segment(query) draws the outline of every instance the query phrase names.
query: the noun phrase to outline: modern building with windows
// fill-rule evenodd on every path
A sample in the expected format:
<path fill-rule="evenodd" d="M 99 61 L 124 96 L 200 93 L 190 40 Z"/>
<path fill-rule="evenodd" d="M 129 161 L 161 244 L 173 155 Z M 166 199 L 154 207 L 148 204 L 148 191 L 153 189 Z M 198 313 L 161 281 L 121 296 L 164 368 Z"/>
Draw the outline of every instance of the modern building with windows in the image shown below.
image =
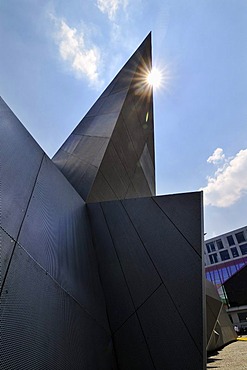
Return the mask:
<path fill-rule="evenodd" d="M 204 254 L 206 278 L 215 284 L 222 300 L 227 306 L 228 313 L 231 318 L 233 323 L 238 325 L 241 328 L 247 328 L 247 284 L 245 283 L 246 279 L 247 263 L 247 226 L 243 227 L 205 241 L 204 246 Z"/>

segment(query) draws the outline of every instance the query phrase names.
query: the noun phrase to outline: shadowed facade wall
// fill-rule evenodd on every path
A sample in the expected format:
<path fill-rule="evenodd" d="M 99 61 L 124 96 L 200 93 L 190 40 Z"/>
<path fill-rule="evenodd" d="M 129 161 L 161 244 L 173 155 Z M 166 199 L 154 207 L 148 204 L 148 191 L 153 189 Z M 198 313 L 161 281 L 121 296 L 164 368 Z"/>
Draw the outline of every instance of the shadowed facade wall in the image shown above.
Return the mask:
<path fill-rule="evenodd" d="M 224 286 L 227 296 L 230 307 L 238 307 L 243 305 L 247 305 L 247 283 L 246 285 L 247 279 L 247 266 L 244 266 L 242 269 L 237 272 L 224 283 Z"/>
<path fill-rule="evenodd" d="M 2 369 L 46 369 L 111 368 L 112 361 L 112 351 L 111 338 L 105 308 L 105 302 L 99 279 L 96 260 L 92 245 L 90 229 L 88 223 L 85 203 L 55 166 L 44 153 L 2 100 L 0 100 L 0 131 L 1 177 L 0 191 L 1 209 L 0 217 L 1 277 L 0 327 L 1 335 L 0 356 Z"/>
<path fill-rule="evenodd" d="M 206 279 L 206 307 L 207 329 L 207 352 L 213 351 L 235 340 L 237 336 L 235 331 L 222 302 L 217 291 L 216 286 L 212 283 Z"/>
<path fill-rule="evenodd" d="M 204 352 L 204 324 L 203 320 L 204 300 L 202 277 L 202 260 L 201 253 L 202 237 L 201 233 L 202 213 L 201 193 L 190 193 L 177 195 L 87 204 L 93 233 L 93 238 L 98 258 L 100 274 L 106 300 L 108 316 L 116 353 L 117 362 L 120 369 L 203 369 L 205 361 Z M 185 217 L 191 214 L 190 221 Z M 185 226 L 190 222 L 190 229 Z"/>

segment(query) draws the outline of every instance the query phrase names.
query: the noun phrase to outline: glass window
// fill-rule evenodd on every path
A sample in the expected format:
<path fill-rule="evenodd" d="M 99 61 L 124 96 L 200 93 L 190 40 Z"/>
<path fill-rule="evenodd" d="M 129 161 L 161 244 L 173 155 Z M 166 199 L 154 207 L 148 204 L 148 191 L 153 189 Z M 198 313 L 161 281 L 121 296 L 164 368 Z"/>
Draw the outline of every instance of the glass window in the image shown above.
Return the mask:
<path fill-rule="evenodd" d="M 231 250 L 231 251 L 233 258 L 240 256 L 239 255 L 239 254 L 236 247 L 232 247 Z"/>
<path fill-rule="evenodd" d="M 221 239 L 217 239 L 219 240 L 216 240 L 216 242 L 218 250 L 224 249 L 224 246 Z"/>
<path fill-rule="evenodd" d="M 226 268 L 223 268 L 219 270 L 221 276 L 221 280 L 222 284 L 227 278 L 228 280 L 229 276 L 228 272 Z"/>
<path fill-rule="evenodd" d="M 206 243 L 206 245 L 208 253 L 213 252 L 216 250 L 214 243 L 215 242 L 209 242 L 211 243 Z"/>
<path fill-rule="evenodd" d="M 227 238 L 229 246 L 231 246 L 235 244 L 234 240 L 232 235 L 228 235 L 230 236 L 227 236 Z"/>
<path fill-rule="evenodd" d="M 247 243 L 245 244 L 243 244 L 239 246 L 240 249 L 243 255 L 246 255 L 247 253 Z"/>
<path fill-rule="evenodd" d="M 230 259 L 230 258 L 229 254 L 227 250 L 222 251 L 220 253 L 221 259 L 222 261 Z"/>
<path fill-rule="evenodd" d="M 211 264 L 216 263 L 218 262 L 218 258 L 217 253 L 213 253 L 215 254 L 209 255 L 209 257 Z"/>
<path fill-rule="evenodd" d="M 240 232 L 236 233 L 235 234 L 235 235 L 237 239 L 238 243 L 241 243 L 246 241 L 246 239 L 243 231 Z"/>
<path fill-rule="evenodd" d="M 237 266 L 233 265 L 231 265 L 230 267 L 230 271 L 231 277 L 233 275 L 238 271 Z"/>

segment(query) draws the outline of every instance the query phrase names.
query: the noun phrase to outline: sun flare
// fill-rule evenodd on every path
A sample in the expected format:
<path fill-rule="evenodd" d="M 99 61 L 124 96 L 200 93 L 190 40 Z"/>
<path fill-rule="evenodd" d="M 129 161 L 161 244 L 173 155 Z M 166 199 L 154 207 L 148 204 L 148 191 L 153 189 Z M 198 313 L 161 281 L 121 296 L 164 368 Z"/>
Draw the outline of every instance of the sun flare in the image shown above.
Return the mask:
<path fill-rule="evenodd" d="M 147 80 L 148 84 L 154 87 L 155 88 L 157 88 L 161 86 L 162 78 L 162 74 L 160 70 L 154 67 L 149 73 L 147 76 Z"/>

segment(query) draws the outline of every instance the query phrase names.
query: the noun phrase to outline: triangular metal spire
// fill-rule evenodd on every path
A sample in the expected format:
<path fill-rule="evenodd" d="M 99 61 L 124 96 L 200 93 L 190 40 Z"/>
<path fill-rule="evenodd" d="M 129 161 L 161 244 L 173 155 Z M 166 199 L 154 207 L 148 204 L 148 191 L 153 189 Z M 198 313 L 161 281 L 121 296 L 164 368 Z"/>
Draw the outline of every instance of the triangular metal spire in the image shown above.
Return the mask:
<path fill-rule="evenodd" d="M 151 68 L 151 34 L 149 34 L 140 46 L 116 76 L 55 155 L 53 161 L 84 199 L 88 201 L 97 201 L 154 195 L 155 190 L 153 132 L 153 104 L 152 89 L 147 83 L 147 75 Z"/>

